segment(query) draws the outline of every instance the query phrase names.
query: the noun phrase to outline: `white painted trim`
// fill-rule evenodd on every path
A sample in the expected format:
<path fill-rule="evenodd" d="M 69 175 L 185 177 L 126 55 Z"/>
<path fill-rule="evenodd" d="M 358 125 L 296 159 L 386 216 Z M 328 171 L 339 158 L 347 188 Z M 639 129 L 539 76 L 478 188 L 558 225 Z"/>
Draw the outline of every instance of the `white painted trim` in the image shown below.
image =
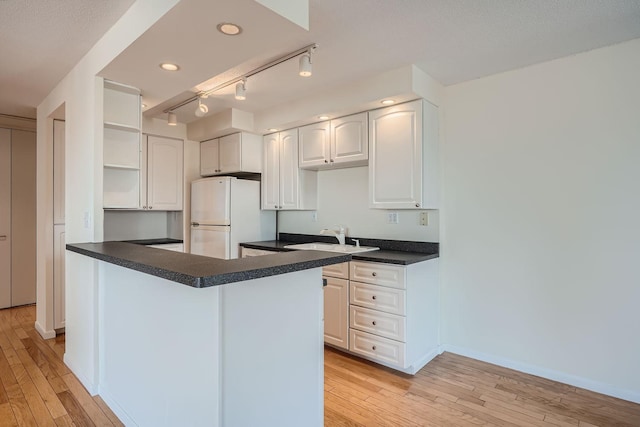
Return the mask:
<path fill-rule="evenodd" d="M 441 353 L 439 346 L 426 354 L 420 359 L 415 363 L 410 366 L 405 372 L 414 375 L 421 369 L 438 355 Z"/>
<path fill-rule="evenodd" d="M 52 330 L 47 331 L 37 320 L 34 325 L 36 331 L 40 334 L 42 338 L 46 340 L 47 339 L 55 338 L 56 336 L 56 331 L 52 329 Z"/>
<path fill-rule="evenodd" d="M 540 367 L 480 352 L 447 344 L 442 344 L 443 351 L 449 352 L 518 371 L 589 390 L 636 403 L 640 403 L 640 392 L 632 390 L 622 389 L 603 383 L 553 370 Z"/>
<path fill-rule="evenodd" d="M 63 357 L 63 360 L 65 364 L 82 384 L 87 390 L 91 396 L 97 396 L 99 388 L 98 385 L 90 381 L 84 376 L 80 374 L 80 372 L 72 361 L 70 357 L 69 358 L 66 352 Z"/>
<path fill-rule="evenodd" d="M 111 394 L 107 391 L 101 388 L 99 394 L 103 400 L 112 411 L 125 426 L 139 426 L 116 401 Z"/>

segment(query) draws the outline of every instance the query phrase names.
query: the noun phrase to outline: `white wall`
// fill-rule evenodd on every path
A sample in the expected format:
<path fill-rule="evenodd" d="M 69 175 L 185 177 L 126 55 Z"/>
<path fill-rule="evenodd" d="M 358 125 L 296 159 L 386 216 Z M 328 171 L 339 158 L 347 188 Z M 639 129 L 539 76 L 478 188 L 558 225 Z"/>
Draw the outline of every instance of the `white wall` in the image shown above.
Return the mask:
<path fill-rule="evenodd" d="M 637 222 L 640 205 L 640 38 L 629 42 L 449 87 L 445 91 L 446 124 L 444 206 L 442 213 L 443 311 L 442 339 L 447 349 L 640 402 L 640 342 L 637 333 L 640 323 L 640 227 Z"/>
<path fill-rule="evenodd" d="M 46 336 L 53 334 L 53 299 L 52 282 L 46 279 L 51 276 L 53 238 L 52 215 L 53 209 L 51 181 L 52 177 L 52 115 L 60 105 L 65 104 L 66 132 L 65 182 L 66 240 L 72 242 L 101 241 L 103 236 L 102 209 L 102 81 L 94 76 L 173 6 L 179 0 L 138 0 L 40 104 L 37 110 L 37 160 L 38 166 L 37 189 L 38 211 L 37 312 L 36 329 Z M 69 256 L 66 265 L 66 329 L 67 335 L 65 361 L 91 393 L 97 392 L 97 263 L 89 258 L 80 256 Z M 89 218 L 88 224 L 84 219 L 85 215 Z"/>
<path fill-rule="evenodd" d="M 312 221 L 312 211 L 283 211 L 278 213 L 279 223 L 279 232 L 310 234 L 318 234 L 322 228 L 335 228 L 338 223 L 348 228 L 346 236 L 401 240 L 439 242 L 439 213 L 435 210 L 428 210 L 429 226 L 419 226 L 419 211 L 409 210 L 390 211 L 375 209 L 369 209 L 368 192 L 368 166 L 360 167 L 322 171 L 318 171 L 318 199 L 317 222 Z M 387 212 L 397 212 L 399 216 L 399 224 L 387 224 Z"/>

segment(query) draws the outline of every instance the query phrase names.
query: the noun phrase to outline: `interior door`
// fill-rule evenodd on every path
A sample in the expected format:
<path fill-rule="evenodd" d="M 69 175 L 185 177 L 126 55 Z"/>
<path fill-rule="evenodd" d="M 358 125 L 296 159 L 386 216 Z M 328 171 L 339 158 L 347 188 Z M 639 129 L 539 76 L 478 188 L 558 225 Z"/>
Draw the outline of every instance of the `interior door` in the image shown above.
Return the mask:
<path fill-rule="evenodd" d="M 11 215 L 11 131 L 7 129 L 0 129 L 0 308 L 6 308 L 11 306 Z"/>
<path fill-rule="evenodd" d="M 214 178 L 210 178 L 197 180 L 192 182 L 191 203 L 191 222 L 203 225 L 230 225 L 230 208 L 231 186 L 231 178 L 227 177 Z"/>
<path fill-rule="evenodd" d="M 222 259 L 230 259 L 230 226 L 191 226 L 191 254 L 206 256 Z"/>

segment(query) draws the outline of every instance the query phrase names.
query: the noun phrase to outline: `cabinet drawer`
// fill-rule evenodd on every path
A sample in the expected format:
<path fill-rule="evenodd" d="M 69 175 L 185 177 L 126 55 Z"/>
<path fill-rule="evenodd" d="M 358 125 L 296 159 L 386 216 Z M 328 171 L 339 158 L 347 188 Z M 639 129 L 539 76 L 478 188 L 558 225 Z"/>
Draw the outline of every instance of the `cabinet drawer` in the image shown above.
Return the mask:
<path fill-rule="evenodd" d="M 350 298 L 350 303 L 358 306 L 377 310 L 398 315 L 406 315 L 405 297 L 406 291 L 397 289 L 362 283 L 351 281 Z"/>
<path fill-rule="evenodd" d="M 323 267 L 323 276 L 327 276 L 340 278 L 345 279 L 349 279 L 349 262 L 343 263 L 330 265 Z"/>
<path fill-rule="evenodd" d="M 350 279 L 355 281 L 390 287 L 402 289 L 406 289 L 405 274 L 405 267 L 389 264 L 352 261 L 350 264 Z"/>
<path fill-rule="evenodd" d="M 406 340 L 406 321 L 405 317 L 386 313 L 355 306 L 350 306 L 350 327 L 384 337 L 403 342 Z"/>
<path fill-rule="evenodd" d="M 352 329 L 350 329 L 350 334 L 349 349 L 354 353 L 359 354 L 378 361 L 404 368 L 405 358 L 405 344 L 400 342 L 395 341 Z"/>

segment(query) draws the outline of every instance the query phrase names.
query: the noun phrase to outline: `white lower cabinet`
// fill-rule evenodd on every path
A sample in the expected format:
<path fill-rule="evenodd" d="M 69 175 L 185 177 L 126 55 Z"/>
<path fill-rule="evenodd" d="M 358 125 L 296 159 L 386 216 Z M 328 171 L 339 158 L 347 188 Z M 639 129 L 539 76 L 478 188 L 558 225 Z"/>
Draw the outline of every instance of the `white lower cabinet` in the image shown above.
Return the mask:
<path fill-rule="evenodd" d="M 334 264 L 323 267 L 323 279 L 327 281 L 324 290 L 324 343 L 347 350 L 350 348 L 348 343 L 349 333 L 349 262 L 346 263 Z"/>
<path fill-rule="evenodd" d="M 438 297 L 438 258 L 405 266 L 380 263 L 357 261 L 350 261 L 350 306 L 349 351 L 368 359 L 410 374 L 414 374 L 439 353 L 438 334 Z"/>

